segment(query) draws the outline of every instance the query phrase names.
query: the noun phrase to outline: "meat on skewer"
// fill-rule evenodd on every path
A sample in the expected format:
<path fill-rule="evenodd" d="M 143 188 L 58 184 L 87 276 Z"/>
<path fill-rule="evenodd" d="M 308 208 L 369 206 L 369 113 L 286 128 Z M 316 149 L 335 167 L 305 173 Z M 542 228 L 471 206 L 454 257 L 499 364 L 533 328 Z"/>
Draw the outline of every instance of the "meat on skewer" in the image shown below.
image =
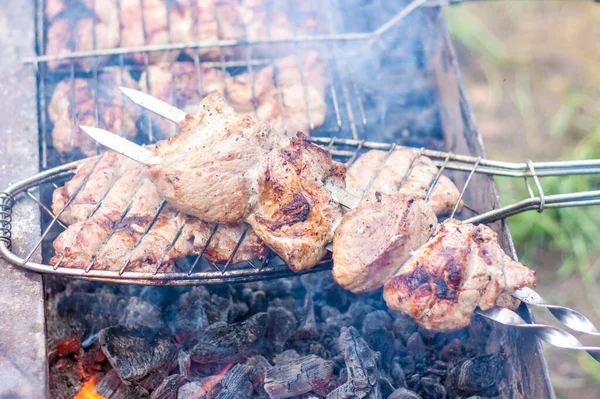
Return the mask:
<path fill-rule="evenodd" d="M 418 149 L 402 148 L 389 154 L 384 151 L 372 150 L 363 154 L 352 164 L 347 173 L 347 189 L 351 194 L 361 197 L 364 191 L 391 194 L 397 191 L 412 163 L 419 153 Z M 411 172 L 400 188 L 402 192 L 413 195 L 417 198 L 425 198 L 427 191 L 439 170 L 428 157 L 420 156 Z M 459 198 L 459 190 L 448 177 L 441 175 L 431 194 L 428 201 L 437 216 L 450 214 Z"/>
<path fill-rule="evenodd" d="M 500 247 L 497 242 L 497 234 L 487 226 L 462 223 L 454 219 L 448 219 L 439 225 L 434 236 L 411 256 L 384 288 L 384 298 L 389 308 L 412 316 L 418 324 L 429 330 L 444 331 L 454 330 L 467 326 L 476 307 L 487 310 L 495 306 L 514 307 L 518 305 L 518 300 L 510 296 L 513 292 L 526 286 L 534 286 L 536 281 L 535 273 L 522 264 L 511 259 Z"/>
<path fill-rule="evenodd" d="M 396 272 L 409 257 L 411 253 L 427 242 L 437 225 L 437 219 L 431 208 L 425 201 L 414 198 L 400 191 L 390 195 L 377 192 L 368 194 L 364 197 L 357 207 L 346 214 L 335 231 L 333 242 L 333 277 L 342 287 L 356 293 L 371 291 L 382 287 Z"/>
<path fill-rule="evenodd" d="M 345 170 L 342 164 L 333 160 L 329 152 L 309 142 L 305 136 L 298 132 L 297 138 L 289 138 L 281 148 L 272 151 L 263 159 L 259 174 L 257 200 L 254 210 L 249 214 L 248 222 L 260 238 L 287 263 L 293 271 L 308 269 L 317 264 L 326 254 L 325 246 L 333 239 L 333 234 L 342 216 L 341 206 L 333 200 L 331 194 L 324 186 L 324 182 L 328 181 L 335 185 L 343 187 Z"/>
<path fill-rule="evenodd" d="M 85 186 L 65 209 L 60 219 L 70 225 L 54 242 L 56 255 L 52 260 L 53 264 L 64 255 L 61 266 L 75 268 L 86 268 L 92 260 L 92 256 L 104 245 L 94 264 L 94 269 L 118 270 L 129 260 L 127 270 L 152 271 L 161 261 L 165 268 L 160 270 L 168 270 L 173 262 L 186 256 L 198 254 L 207 242 L 215 225 L 180 213 L 167 206 L 161 212 L 158 218 L 146 235 L 138 242 L 142 234 L 148 227 L 155 213 L 160 207 L 161 200 L 155 188 L 144 174 L 142 166 L 118 154 L 110 152 L 103 155 L 97 164 L 97 158 L 91 158 L 83 162 L 75 176 L 62 187 L 54 190 L 52 211 L 58 212 L 81 185 L 87 175 L 93 170 Z M 246 227 L 241 224 L 219 226 L 203 254 L 208 260 L 218 263 L 226 263 Z M 262 258 L 266 255 L 266 247 L 250 229 L 233 257 L 233 263 Z M 130 208 L 110 239 L 102 244 L 130 202 Z M 184 222 L 185 226 L 172 249 L 163 257 Z M 91 212 L 102 199 L 102 204 L 90 219 Z"/>
<path fill-rule="evenodd" d="M 180 125 L 181 133 L 174 138 L 156 143 L 156 155 L 162 159 L 160 164 L 148 166 L 148 172 L 160 194 L 174 207 L 188 214 L 208 222 L 234 223 L 243 220 L 255 206 L 260 161 L 277 144 L 279 136 L 274 133 L 268 124 L 256 121 L 253 117 L 236 114 L 232 107 L 219 94 L 212 94 L 201 100 L 198 114 L 188 116 Z"/>
<path fill-rule="evenodd" d="M 120 69 L 112 69 L 98 74 L 97 93 L 95 83 L 91 80 L 77 78 L 72 82 L 65 80 L 57 84 L 48 106 L 49 119 L 53 123 L 52 138 L 53 147 L 64 157 L 70 156 L 74 151 L 89 156 L 96 155 L 98 147 L 96 142 L 78 128 L 79 125 L 96 126 L 96 104 L 98 113 L 98 127 L 105 129 L 128 138 L 134 137 L 136 133 L 135 123 L 139 112 L 130 101 L 125 102 L 118 88 L 120 84 L 133 88 L 137 87 L 137 82 L 133 80 L 127 71 L 123 71 L 122 76 Z"/>

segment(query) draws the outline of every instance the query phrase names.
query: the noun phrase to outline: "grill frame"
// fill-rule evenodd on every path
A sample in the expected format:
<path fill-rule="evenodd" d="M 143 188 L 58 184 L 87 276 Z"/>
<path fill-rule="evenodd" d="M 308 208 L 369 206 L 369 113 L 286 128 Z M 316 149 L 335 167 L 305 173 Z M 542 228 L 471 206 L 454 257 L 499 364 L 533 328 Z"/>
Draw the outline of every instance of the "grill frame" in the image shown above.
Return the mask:
<path fill-rule="evenodd" d="M 434 70 L 443 105 L 447 114 L 443 117 L 446 135 L 446 143 L 455 153 L 470 154 L 486 158 L 481 139 L 476 129 L 472 112 L 465 95 L 456 56 L 439 10 L 433 9 L 428 13 L 436 28 L 432 34 L 441 44 L 439 59 L 434 60 Z M 512 360 L 506 370 L 508 386 L 502 388 L 504 394 L 511 392 L 514 397 L 554 397 L 540 345 L 537 340 L 510 329 L 494 326 L 493 340 L 494 346 L 490 350 L 502 349 Z M 492 205 L 499 205 L 498 197 L 491 179 L 477 179 L 475 183 L 480 189 L 479 198 Z M 507 224 L 502 221 L 494 225 L 499 234 L 504 249 L 514 252 Z M 524 304 L 520 309 L 522 314 L 527 320 L 531 320 L 531 314 Z M 38 380 L 38 387 L 46 386 L 46 380 Z M 455 103 L 449 103 L 446 99 L 453 99 Z M 458 121 L 451 121 L 459 115 Z M 8 134 L 4 130 L 0 135 Z M 44 302 L 41 295 L 39 301 Z"/>

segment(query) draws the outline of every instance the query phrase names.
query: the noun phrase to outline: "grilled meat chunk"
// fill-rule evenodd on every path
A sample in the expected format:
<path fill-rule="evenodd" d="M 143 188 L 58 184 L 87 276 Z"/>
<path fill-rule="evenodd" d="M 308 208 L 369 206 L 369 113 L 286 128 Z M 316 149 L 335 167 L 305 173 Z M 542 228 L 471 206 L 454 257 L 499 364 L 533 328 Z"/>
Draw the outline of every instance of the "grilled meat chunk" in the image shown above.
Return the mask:
<path fill-rule="evenodd" d="M 83 0 L 47 0 L 45 7 L 45 13 L 49 23 L 47 31 L 46 55 L 60 55 L 87 50 L 116 48 L 119 42 L 119 16 L 116 0 L 103 1 Z M 82 58 L 48 61 L 49 69 L 55 69 L 62 65 L 68 65 L 72 62 L 76 66 L 87 71 L 91 70 L 96 62 L 103 63 L 108 57 L 90 58 Z"/>
<path fill-rule="evenodd" d="M 345 214 L 335 232 L 333 243 L 333 277 L 342 287 L 356 293 L 370 291 L 380 288 L 392 277 L 409 257 L 412 252 L 425 244 L 437 226 L 437 218 L 427 203 L 400 192 L 389 195 L 374 192 L 366 195 L 356 208 Z"/>
<path fill-rule="evenodd" d="M 274 147 L 278 140 L 278 135 L 274 134 L 268 124 L 260 122 L 249 116 L 238 115 L 222 96 L 215 93 L 206 97 L 201 101 L 198 114 L 189 116 L 180 125 L 181 133 L 174 138 L 157 143 L 156 155 L 164 159 L 160 164 L 149 166 L 148 171 L 160 194 L 173 206 L 186 213 L 208 222 L 234 223 L 242 220 L 253 207 L 255 201 L 253 193 L 257 192 L 256 183 L 258 179 L 260 160 Z"/>
<path fill-rule="evenodd" d="M 77 78 L 72 83 L 68 81 L 61 81 L 56 87 L 48 106 L 49 119 L 53 123 L 52 142 L 55 149 L 65 158 L 75 152 L 79 152 L 87 156 L 97 155 L 97 145 L 95 141 L 79 129 L 79 125 L 96 126 L 96 104 L 98 113 L 98 127 L 102 128 L 129 138 L 134 137 L 136 133 L 135 125 L 139 111 L 129 102 L 124 102 L 118 87 L 120 85 L 136 88 L 137 84 L 125 70 L 122 75 L 119 69 L 99 73 L 97 89 L 94 81 Z"/>
<path fill-rule="evenodd" d="M 342 216 L 341 206 L 333 200 L 329 191 L 323 187 L 326 180 L 343 187 L 345 169 L 342 164 L 333 161 L 329 152 L 309 142 L 304 135 L 298 133 L 296 138 L 291 138 L 279 149 L 271 151 L 263 160 L 258 183 L 258 197 L 255 208 L 247 220 L 259 237 L 295 271 L 309 269 L 318 263 L 326 254 L 325 246 L 333 239 L 333 233 Z"/>
<path fill-rule="evenodd" d="M 384 299 L 391 309 L 400 311 L 415 318 L 418 324 L 430 330 L 445 331 L 458 329 L 468 325 L 472 314 L 476 307 L 486 310 L 496 306 L 515 305 L 508 295 L 523 287 L 535 285 L 535 273 L 522 264 L 511 259 L 500 247 L 497 242 L 497 234 L 487 226 L 468 224 L 452 219 L 448 219 L 439 225 L 434 236 L 411 257 L 384 287 Z"/>
<path fill-rule="evenodd" d="M 298 57 L 290 56 L 277 61 L 273 64 L 255 72 L 251 76 L 249 72 L 233 76 L 218 69 L 208 68 L 197 70 L 195 64 L 190 62 L 166 63 L 150 66 L 140 79 L 142 90 L 189 113 L 194 113 L 201 97 L 212 93 L 227 94 L 227 100 L 236 112 L 256 116 L 261 120 L 270 123 L 276 132 L 293 136 L 299 131 L 308 133 L 311 129 L 323 125 L 326 115 L 325 91 L 326 85 L 325 77 L 326 73 L 324 62 L 315 51 L 307 51 Z M 175 124 L 164 119 L 156 118 L 160 128 L 167 138 L 174 136 L 176 132 Z"/>
<path fill-rule="evenodd" d="M 361 196 L 364 191 L 391 194 L 398 190 L 413 161 L 418 155 L 418 149 L 403 148 L 394 151 L 390 154 L 384 151 L 372 150 L 363 154 L 352 164 L 347 173 L 347 190 L 357 196 Z M 413 195 L 417 198 L 425 198 L 427 190 L 437 174 L 439 170 L 428 157 L 421 156 L 400 188 L 402 192 Z M 437 216 L 451 213 L 460 195 L 459 191 L 450 179 L 442 175 L 433 189 L 428 201 Z"/>
<path fill-rule="evenodd" d="M 83 162 L 73 179 L 54 192 L 52 209 L 56 211 L 61 209 L 89 175 L 85 185 L 61 215 L 61 221 L 71 224 L 54 242 L 56 255 L 51 262 L 56 262 L 63 256 L 62 267 L 85 268 L 94 260 L 95 269 L 118 270 L 129 260 L 127 270 L 141 270 L 152 271 L 160 264 L 165 265 L 160 270 L 166 270 L 178 259 L 201 252 L 215 226 L 179 212 L 168 206 L 164 207 L 152 227 L 148 230 L 155 214 L 159 210 L 162 200 L 145 173 L 141 165 L 115 153 L 107 153 L 100 158 L 91 158 Z M 226 263 L 247 225 L 220 225 L 203 254 L 208 260 L 218 263 Z M 248 230 L 233 259 L 233 263 L 262 258 L 266 255 L 266 248 L 252 230 Z M 101 199 L 103 203 L 90 218 L 91 213 Z M 180 236 L 175 240 L 179 231 L 183 227 Z M 112 236 L 108 238 L 110 231 L 114 229 Z M 171 250 L 166 252 L 173 243 Z M 147 234 L 141 237 L 147 229 Z"/>

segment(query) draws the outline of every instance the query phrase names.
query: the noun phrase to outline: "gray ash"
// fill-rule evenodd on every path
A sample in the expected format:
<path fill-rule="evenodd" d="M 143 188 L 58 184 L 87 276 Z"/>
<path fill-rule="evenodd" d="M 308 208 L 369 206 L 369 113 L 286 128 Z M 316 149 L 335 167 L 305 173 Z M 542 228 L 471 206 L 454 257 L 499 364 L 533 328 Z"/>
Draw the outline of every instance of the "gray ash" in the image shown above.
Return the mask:
<path fill-rule="evenodd" d="M 50 285 L 60 290 L 48 303 L 55 309 L 49 321 L 51 393 L 52 398 L 72 397 L 87 379 L 95 378 L 98 389 L 111 390 L 125 397 L 176 398 L 202 397 L 211 398 L 428 398 L 493 397 L 498 395 L 497 383 L 503 374 L 504 361 L 499 354 L 486 355 L 485 349 L 491 326 L 476 317 L 471 327 L 451 333 L 432 333 L 420 329 L 409 319 L 386 308 L 380 292 L 357 295 L 341 290 L 334 282 L 328 271 L 297 278 L 219 287 L 203 286 L 188 288 L 147 287 L 95 284 L 74 280 Z"/>

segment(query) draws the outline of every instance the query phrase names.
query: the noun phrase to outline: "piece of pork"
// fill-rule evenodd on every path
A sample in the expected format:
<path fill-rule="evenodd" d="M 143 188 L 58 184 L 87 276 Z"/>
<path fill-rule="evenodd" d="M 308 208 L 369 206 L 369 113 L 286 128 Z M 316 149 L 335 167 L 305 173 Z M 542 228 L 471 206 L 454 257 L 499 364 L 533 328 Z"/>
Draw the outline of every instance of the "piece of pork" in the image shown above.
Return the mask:
<path fill-rule="evenodd" d="M 261 172 L 259 176 L 256 206 L 247 220 L 259 238 L 285 261 L 294 272 L 314 267 L 326 254 L 325 246 L 332 241 L 334 232 L 342 216 L 341 206 L 333 200 L 331 194 L 323 185 L 327 179 L 333 184 L 343 187 L 345 169 L 342 164 L 332 160 L 329 152 L 309 142 L 300 132 L 296 138 L 289 138 L 282 147 L 269 153 L 262 161 Z"/>
<path fill-rule="evenodd" d="M 401 148 L 390 153 L 383 151 L 371 150 L 358 157 L 348 170 L 346 185 L 348 191 L 355 196 L 362 196 L 364 191 L 368 188 L 368 192 L 378 192 L 389 194 L 396 192 L 408 171 L 413 161 L 418 156 L 419 150 L 411 148 Z M 417 198 L 425 198 L 427 190 L 437 174 L 439 170 L 429 157 L 421 155 L 408 177 L 401 186 L 400 190 Z M 428 200 L 436 215 L 440 216 L 450 214 L 458 200 L 460 194 L 458 189 L 448 177 L 441 175 Z"/>
<path fill-rule="evenodd" d="M 63 158 L 70 158 L 79 153 L 88 156 L 92 156 L 103 150 L 95 141 L 80 129 L 79 125 L 96 126 L 96 104 L 98 115 L 97 126 L 127 138 L 133 138 L 136 134 L 136 123 L 139 113 L 135 106 L 129 101 L 125 101 L 118 87 L 122 85 L 133 88 L 137 88 L 137 83 L 126 70 L 122 72 L 118 69 L 109 69 L 98 74 L 97 91 L 95 82 L 91 79 L 75 78 L 72 84 L 69 80 L 60 81 L 54 91 L 47 108 L 49 118 L 53 125 L 52 134 L 52 145 L 60 153 Z"/>
<path fill-rule="evenodd" d="M 382 287 L 398 270 L 409 257 L 412 252 L 425 244 L 437 226 L 437 218 L 427 203 L 400 192 L 389 195 L 376 192 L 366 195 L 356 208 L 345 214 L 335 232 L 333 243 L 333 277 L 340 286 L 355 293 L 371 291 Z"/>
<path fill-rule="evenodd" d="M 522 264 L 511 259 L 499 246 L 496 233 L 486 226 L 463 223 L 454 219 L 448 219 L 439 225 L 434 236 L 411 257 L 384 287 L 384 298 L 389 308 L 410 315 L 420 325 L 429 330 L 444 331 L 456 330 L 468 325 L 474 310 L 478 307 L 486 311 L 495 306 L 511 306 L 515 304 L 509 297 L 513 292 L 526 286 L 534 286 L 536 281 L 535 273 Z"/>
<path fill-rule="evenodd" d="M 279 136 L 273 132 L 269 125 L 251 117 L 237 114 L 221 95 L 211 94 L 202 100 L 197 114 L 188 116 L 180 125 L 181 133 L 173 138 L 156 144 L 156 155 L 163 159 L 161 163 L 149 166 L 148 171 L 160 194 L 174 207 L 188 214 L 208 222 L 234 223 L 243 220 L 255 205 L 254 193 L 256 193 L 260 161 L 279 142 Z"/>

